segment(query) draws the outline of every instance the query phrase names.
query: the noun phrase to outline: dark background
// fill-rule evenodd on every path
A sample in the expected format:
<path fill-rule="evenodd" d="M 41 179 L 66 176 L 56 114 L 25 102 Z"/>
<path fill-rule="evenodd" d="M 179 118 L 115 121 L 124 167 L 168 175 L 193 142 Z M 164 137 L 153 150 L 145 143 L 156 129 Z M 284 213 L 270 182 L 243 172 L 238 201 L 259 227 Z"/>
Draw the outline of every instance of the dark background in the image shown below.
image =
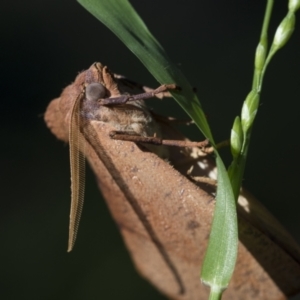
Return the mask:
<path fill-rule="evenodd" d="M 72 81 L 78 72 L 89 67 L 94 61 L 101 61 L 114 71 L 151 86 L 158 85 L 139 61 L 112 33 L 74 1 L 45 0 L 41 1 L 0 1 L 1 58 L 1 148 L 0 257 L 1 261 L 0 290 L 0 299 L 142 299 L 165 299 L 135 272 L 115 225 L 98 191 L 92 173 L 88 171 L 86 200 L 77 242 L 74 251 L 66 254 L 70 198 L 70 184 L 68 146 L 57 140 L 45 126 L 42 116 L 50 100 L 58 96 L 64 87 Z M 251 86 L 254 51 L 257 44 L 264 11 L 265 1 L 160 1 L 136 1 L 131 1 L 152 32 L 163 45 L 174 62 L 179 64 L 183 72 L 198 90 L 199 97 L 210 122 L 213 133 L 218 141 L 228 138 L 234 117 L 240 113 L 242 103 Z M 300 241 L 299 222 L 299 136 L 297 126 L 299 116 L 300 70 L 300 28 L 299 23 L 292 39 L 275 57 L 267 71 L 258 117 L 254 128 L 244 185 L 274 213 L 298 241 Z M 286 13 L 286 1 L 276 1 L 271 26 L 272 36 L 275 29 Z M 178 116 L 185 116 L 173 100 L 157 104 L 151 102 L 150 106 L 159 108 L 160 113 L 166 112 Z M 203 139 L 197 130 L 189 128 L 189 135 L 195 140 Z"/>

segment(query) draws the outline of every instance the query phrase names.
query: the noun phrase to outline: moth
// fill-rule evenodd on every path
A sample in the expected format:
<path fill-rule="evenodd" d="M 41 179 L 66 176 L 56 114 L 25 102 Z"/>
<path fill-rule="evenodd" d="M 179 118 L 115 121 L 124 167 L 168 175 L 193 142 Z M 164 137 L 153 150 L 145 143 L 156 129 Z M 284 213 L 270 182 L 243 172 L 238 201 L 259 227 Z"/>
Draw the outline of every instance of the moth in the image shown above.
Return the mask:
<path fill-rule="evenodd" d="M 125 242 L 139 272 L 167 296 L 172 299 L 207 299 L 208 291 L 200 282 L 199 277 L 200 268 L 209 235 L 214 205 L 213 191 L 206 185 L 195 182 L 185 175 L 188 171 L 194 175 L 210 175 L 215 169 L 214 161 L 204 155 L 199 163 L 200 152 L 197 147 L 181 150 L 167 149 L 160 146 L 144 144 L 142 138 L 157 140 L 185 140 L 171 129 L 167 122 L 154 116 L 137 97 L 126 94 L 123 78 L 112 73 L 103 64 L 95 63 L 88 70 L 79 74 L 73 83 L 64 90 L 61 96 L 51 102 L 45 115 L 46 124 L 58 138 L 76 145 L 71 152 L 71 159 L 78 166 L 73 169 L 72 179 L 79 188 L 75 189 L 75 199 L 82 199 L 83 183 L 78 172 L 83 172 L 85 155 L 96 176 L 97 181 L 112 214 L 119 227 Z M 299 247 L 273 216 L 248 193 L 244 191 L 239 200 L 239 251 L 237 263 L 233 278 L 224 295 L 224 299 L 284 299 L 298 292 L 300 288 L 300 252 Z M 70 226 L 69 251 L 73 246 L 80 216 L 82 201 L 76 201 L 72 209 L 73 222 Z M 165 157 L 174 162 L 171 166 Z M 125 140 L 120 140 L 125 130 Z M 132 117 L 137 121 L 132 123 Z M 130 113 L 130 106 L 134 113 Z"/>
<path fill-rule="evenodd" d="M 116 79 L 106 66 L 96 62 L 86 73 L 85 83 L 82 86 L 82 91 L 78 96 L 71 111 L 71 118 L 69 128 L 70 160 L 71 172 L 71 191 L 72 195 L 71 204 L 69 238 L 68 251 L 71 251 L 74 245 L 79 225 L 84 198 L 85 156 L 84 158 L 86 138 L 84 136 L 92 135 L 89 128 L 89 120 L 95 120 L 113 125 L 118 131 L 110 131 L 110 137 L 115 139 L 131 141 L 141 143 L 162 158 L 168 158 L 168 149 L 165 147 L 157 147 L 157 145 L 180 146 L 197 146 L 204 147 L 208 145 L 208 141 L 200 142 L 194 142 L 174 140 L 164 140 L 162 134 L 162 130 L 154 115 L 148 110 L 143 100 L 168 91 L 177 89 L 175 84 L 163 85 L 156 89 L 136 95 L 130 95 L 121 90 L 125 89 L 124 84 L 118 84 Z"/>

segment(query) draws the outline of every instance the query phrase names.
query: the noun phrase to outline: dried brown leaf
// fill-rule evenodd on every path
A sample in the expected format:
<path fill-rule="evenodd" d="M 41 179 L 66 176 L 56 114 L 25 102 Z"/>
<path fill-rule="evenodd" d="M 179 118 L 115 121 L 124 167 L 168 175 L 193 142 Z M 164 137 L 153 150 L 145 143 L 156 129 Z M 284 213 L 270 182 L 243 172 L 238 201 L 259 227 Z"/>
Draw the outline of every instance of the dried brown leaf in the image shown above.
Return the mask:
<path fill-rule="evenodd" d="M 202 285 L 199 278 L 200 270 L 209 235 L 215 200 L 209 191 L 196 185 L 155 154 L 141 150 L 137 145 L 132 142 L 113 140 L 109 137 L 109 132 L 116 129 L 105 122 L 90 121 L 84 129 L 86 141 L 86 157 L 96 176 L 100 189 L 121 232 L 127 247 L 138 271 L 163 293 L 171 299 L 208 299 L 208 288 Z M 298 245 L 272 216 L 248 193 L 244 193 L 239 208 L 239 252 L 236 268 L 230 284 L 222 299 L 286 299 L 300 290 L 300 253 Z M 50 103 L 45 114 L 46 123 L 56 137 L 67 142 L 70 114 L 71 109 L 85 79 L 85 71 L 77 76 L 75 82 L 64 90 L 61 96 Z M 215 169 L 213 162 L 208 162 L 207 169 Z"/>

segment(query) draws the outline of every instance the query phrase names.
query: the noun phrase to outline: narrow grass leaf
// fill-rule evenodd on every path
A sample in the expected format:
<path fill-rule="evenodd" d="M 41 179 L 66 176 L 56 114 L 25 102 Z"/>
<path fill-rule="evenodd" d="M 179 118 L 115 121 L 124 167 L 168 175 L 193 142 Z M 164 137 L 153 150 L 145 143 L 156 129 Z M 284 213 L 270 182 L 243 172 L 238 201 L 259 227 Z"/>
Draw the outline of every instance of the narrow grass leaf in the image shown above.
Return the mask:
<path fill-rule="evenodd" d="M 235 202 L 231 200 L 235 198 L 234 197 L 231 185 L 228 176 L 222 176 L 221 174 L 227 173 L 225 168 L 219 156 L 217 156 L 218 174 L 218 187 L 216 199 L 216 204 L 212 228 L 214 229 L 211 232 L 207 251 L 202 268 L 201 277 L 202 281 L 211 287 L 215 291 L 219 291 L 220 293 L 227 287 L 231 277 L 237 255 L 237 245 L 238 241 Z"/>
<path fill-rule="evenodd" d="M 79 0 L 78 2 L 82 5 L 92 14 L 111 30 L 141 61 L 155 78 L 162 84 L 176 83 L 182 90 L 178 93 L 172 93 L 175 99 L 197 124 L 200 129 L 207 138 L 213 143 L 213 139 L 209 127 L 199 101 L 191 86 L 180 70 L 173 64 L 162 47 L 150 32 L 144 23 L 135 11 L 128 1 L 108 0 Z"/>

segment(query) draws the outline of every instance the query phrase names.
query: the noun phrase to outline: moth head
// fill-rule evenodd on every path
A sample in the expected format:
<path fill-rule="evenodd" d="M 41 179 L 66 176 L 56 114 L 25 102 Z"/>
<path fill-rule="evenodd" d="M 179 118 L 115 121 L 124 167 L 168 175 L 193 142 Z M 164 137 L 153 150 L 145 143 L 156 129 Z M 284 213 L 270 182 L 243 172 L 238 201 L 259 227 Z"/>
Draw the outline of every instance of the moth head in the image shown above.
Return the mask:
<path fill-rule="evenodd" d="M 105 98 L 106 92 L 106 90 L 104 86 L 100 83 L 99 83 L 93 82 L 95 83 L 89 83 L 91 84 L 87 85 L 85 93 L 86 95 L 86 99 L 89 101 L 96 101 L 99 99 Z"/>

